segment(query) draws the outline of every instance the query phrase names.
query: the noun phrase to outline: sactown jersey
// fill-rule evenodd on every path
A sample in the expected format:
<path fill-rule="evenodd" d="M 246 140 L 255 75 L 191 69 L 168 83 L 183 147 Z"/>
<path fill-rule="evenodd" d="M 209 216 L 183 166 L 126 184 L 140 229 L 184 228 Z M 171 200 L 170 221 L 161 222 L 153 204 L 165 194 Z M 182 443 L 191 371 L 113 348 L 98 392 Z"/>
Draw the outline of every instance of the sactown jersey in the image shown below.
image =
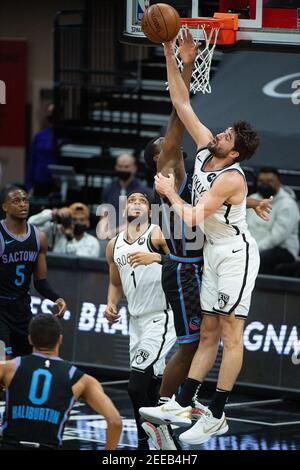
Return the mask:
<path fill-rule="evenodd" d="M 206 237 L 212 240 L 217 239 L 229 238 L 248 231 L 246 220 L 246 201 L 247 191 L 245 188 L 245 196 L 242 202 L 236 205 L 227 204 L 226 202 L 213 214 L 206 218 L 204 222 L 204 230 Z M 212 157 L 211 152 L 206 148 L 202 148 L 197 153 L 195 162 L 192 192 L 192 205 L 196 206 L 205 193 L 211 188 L 218 177 L 226 172 L 237 171 L 245 178 L 244 173 L 238 162 L 220 169 L 205 171 L 205 166 Z"/>
<path fill-rule="evenodd" d="M 113 252 L 113 259 L 118 268 L 124 293 L 128 303 L 128 308 L 131 315 L 137 316 L 153 312 L 163 311 L 167 309 L 167 301 L 161 285 L 161 277 L 162 265 L 155 263 L 146 266 L 142 265 L 134 268 L 130 265 L 128 258 L 129 254 L 140 251 L 149 253 L 158 250 L 155 250 L 151 243 L 151 234 L 156 225 L 151 224 L 143 234 L 135 241 L 131 243 L 126 240 L 125 232 L 120 232 L 115 241 Z"/>

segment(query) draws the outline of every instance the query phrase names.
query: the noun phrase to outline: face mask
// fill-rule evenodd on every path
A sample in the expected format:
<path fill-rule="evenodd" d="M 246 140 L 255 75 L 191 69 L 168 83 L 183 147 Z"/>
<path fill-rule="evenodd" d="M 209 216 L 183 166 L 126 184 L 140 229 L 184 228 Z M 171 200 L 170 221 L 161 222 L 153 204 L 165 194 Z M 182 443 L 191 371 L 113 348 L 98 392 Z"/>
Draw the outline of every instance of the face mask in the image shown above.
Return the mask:
<path fill-rule="evenodd" d="M 266 184 L 261 184 L 257 186 L 257 192 L 264 198 L 269 198 L 270 196 L 274 196 L 276 193 L 275 189 L 270 185 Z"/>
<path fill-rule="evenodd" d="M 132 175 L 132 173 L 131 172 L 123 171 L 118 171 L 116 172 L 119 179 L 123 181 L 127 181 Z"/>
<path fill-rule="evenodd" d="M 83 224 L 75 224 L 74 227 L 74 235 L 77 236 L 83 235 L 87 228 L 87 226 Z"/>

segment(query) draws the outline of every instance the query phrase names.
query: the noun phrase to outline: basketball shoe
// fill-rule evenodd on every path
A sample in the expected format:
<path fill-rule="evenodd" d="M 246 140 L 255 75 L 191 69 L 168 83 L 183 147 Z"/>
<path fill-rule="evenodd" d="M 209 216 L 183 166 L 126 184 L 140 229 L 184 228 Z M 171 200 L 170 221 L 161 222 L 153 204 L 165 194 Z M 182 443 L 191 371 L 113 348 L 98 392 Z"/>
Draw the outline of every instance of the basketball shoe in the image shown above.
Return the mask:
<path fill-rule="evenodd" d="M 167 425 L 156 426 L 152 423 L 148 422 L 143 422 L 142 427 L 148 436 L 151 440 L 154 446 L 158 450 L 181 450 L 180 446 L 176 439 L 171 433 Z"/>
<path fill-rule="evenodd" d="M 153 407 L 143 407 L 138 410 L 142 418 L 152 423 L 159 424 L 175 424 L 179 426 L 189 426 L 192 422 L 192 406 L 183 407 L 176 402 L 175 397 L 174 397 L 167 402 L 159 406 Z"/>
<path fill-rule="evenodd" d="M 179 440 L 192 445 L 201 444 L 208 441 L 211 437 L 221 435 L 226 433 L 229 429 L 224 412 L 219 420 L 214 417 L 209 409 L 197 402 L 199 408 L 204 412 L 201 415 L 194 425 L 188 430 L 183 433 L 179 436 Z"/>

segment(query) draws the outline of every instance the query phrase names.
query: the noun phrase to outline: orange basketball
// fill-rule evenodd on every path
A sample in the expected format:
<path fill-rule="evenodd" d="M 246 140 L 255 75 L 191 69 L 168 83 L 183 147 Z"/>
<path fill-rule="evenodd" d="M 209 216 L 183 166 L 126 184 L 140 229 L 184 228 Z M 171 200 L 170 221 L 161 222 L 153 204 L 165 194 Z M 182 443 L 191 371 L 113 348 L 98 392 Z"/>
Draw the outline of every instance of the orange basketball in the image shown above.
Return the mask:
<path fill-rule="evenodd" d="M 151 41 L 155 43 L 160 43 L 172 40 L 176 37 L 179 31 L 180 27 L 180 18 L 178 12 L 171 6 L 167 4 L 162 3 L 158 3 L 153 5 L 146 9 L 142 18 L 141 22 L 141 26 L 142 30 L 147 38 Z"/>

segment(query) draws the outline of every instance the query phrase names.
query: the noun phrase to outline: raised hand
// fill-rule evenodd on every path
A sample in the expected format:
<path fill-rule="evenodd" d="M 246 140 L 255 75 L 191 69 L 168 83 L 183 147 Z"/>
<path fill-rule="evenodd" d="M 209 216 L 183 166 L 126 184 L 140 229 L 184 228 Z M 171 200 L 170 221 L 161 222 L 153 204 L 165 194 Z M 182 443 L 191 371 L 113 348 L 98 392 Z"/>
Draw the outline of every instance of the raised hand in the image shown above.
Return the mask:
<path fill-rule="evenodd" d="M 194 62 L 196 58 L 201 43 L 197 42 L 194 42 L 193 36 L 188 28 L 183 28 L 180 35 L 178 37 L 179 46 L 181 61 L 182 59 L 183 64 L 189 64 Z"/>

